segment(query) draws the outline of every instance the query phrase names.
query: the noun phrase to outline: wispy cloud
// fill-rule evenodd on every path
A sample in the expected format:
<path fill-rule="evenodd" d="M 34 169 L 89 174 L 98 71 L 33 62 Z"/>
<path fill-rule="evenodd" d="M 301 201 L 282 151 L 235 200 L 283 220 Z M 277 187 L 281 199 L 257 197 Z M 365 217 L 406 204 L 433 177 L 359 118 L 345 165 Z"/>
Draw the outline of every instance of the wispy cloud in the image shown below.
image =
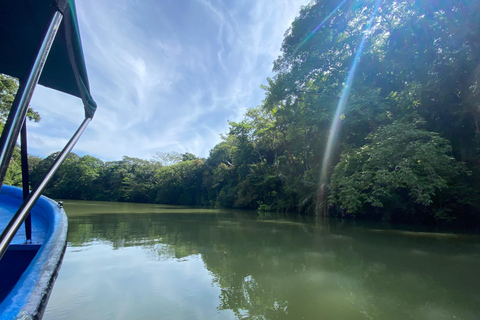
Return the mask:
<path fill-rule="evenodd" d="M 83 0 L 77 3 L 77 9 L 92 93 L 99 106 L 97 113 L 89 128 L 76 147 L 75 152 L 91 154 L 105 160 L 117 160 L 124 155 L 148 158 L 156 151 L 168 151 L 191 152 L 200 156 L 207 156 L 210 149 L 220 141 L 219 135 L 228 129 L 227 120 L 239 120 L 247 109 L 260 104 L 265 95 L 259 87 L 271 73 L 272 62 L 278 56 L 284 33 L 307 0 L 245 1 L 198 0 L 164 1 L 132 1 L 126 0 L 108 1 Z M 78 101 L 63 94 L 54 94 L 54 98 L 43 102 L 52 90 L 40 89 L 34 96 L 33 105 L 43 115 L 43 120 L 30 128 L 33 152 L 44 156 L 61 148 L 61 134 L 71 135 L 82 119 L 83 112 Z"/>

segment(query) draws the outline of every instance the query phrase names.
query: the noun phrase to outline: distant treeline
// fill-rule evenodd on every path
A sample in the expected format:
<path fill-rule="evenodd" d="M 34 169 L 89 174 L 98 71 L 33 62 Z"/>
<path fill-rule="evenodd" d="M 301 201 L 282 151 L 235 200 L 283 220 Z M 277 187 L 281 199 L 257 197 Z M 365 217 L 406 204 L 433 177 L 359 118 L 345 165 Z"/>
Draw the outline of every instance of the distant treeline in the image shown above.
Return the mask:
<path fill-rule="evenodd" d="M 242 122 L 230 122 L 230 129 L 221 142 L 212 149 L 207 159 L 199 159 L 189 154 L 171 164 L 125 157 L 121 161 L 104 162 L 92 157 L 71 155 L 46 191 L 47 195 L 58 198 L 145 202 L 210 206 L 268 211 L 286 211 L 310 214 L 314 213 L 424 223 L 443 221 L 478 223 L 480 214 L 480 1 L 447 0 L 431 1 L 384 1 L 377 7 L 377 1 L 331 0 L 318 0 L 303 9 L 285 34 L 281 55 L 274 63 L 274 77 L 267 80 L 265 100 L 258 107 L 249 109 Z M 341 129 L 333 143 L 333 152 L 324 170 L 328 178 L 320 189 L 320 177 L 325 149 L 334 116 L 346 85 L 348 96 L 343 114 L 339 115 Z M 56 155 L 52 155 L 39 162 L 32 172 L 33 184 Z"/>

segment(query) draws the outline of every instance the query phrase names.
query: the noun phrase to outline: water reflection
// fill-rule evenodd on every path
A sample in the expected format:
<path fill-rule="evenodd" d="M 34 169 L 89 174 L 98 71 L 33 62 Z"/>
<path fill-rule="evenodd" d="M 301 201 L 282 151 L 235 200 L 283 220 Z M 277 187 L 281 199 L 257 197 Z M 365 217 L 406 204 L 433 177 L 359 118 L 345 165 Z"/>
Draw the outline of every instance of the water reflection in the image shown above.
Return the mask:
<path fill-rule="evenodd" d="M 356 223 L 333 221 L 317 224 L 312 221 L 264 218 L 237 212 L 164 206 L 79 202 L 65 202 L 69 219 L 69 247 L 44 319 L 100 318 L 105 319 L 157 318 L 172 319 L 390 319 L 474 319 L 480 313 L 479 238 L 474 236 L 449 236 L 381 229 Z"/>

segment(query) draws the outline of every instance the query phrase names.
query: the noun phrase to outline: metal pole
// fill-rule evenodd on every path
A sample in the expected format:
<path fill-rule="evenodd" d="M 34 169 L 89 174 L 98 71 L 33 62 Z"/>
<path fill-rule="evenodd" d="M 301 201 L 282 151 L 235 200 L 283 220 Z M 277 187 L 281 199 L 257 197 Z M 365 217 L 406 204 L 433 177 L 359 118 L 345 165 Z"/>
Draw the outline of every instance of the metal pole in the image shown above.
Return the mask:
<path fill-rule="evenodd" d="M 2 258 L 7 249 L 9 244 L 18 230 L 38 198 L 39 198 L 46 185 L 70 152 L 84 131 L 91 120 L 91 118 L 85 118 L 84 120 L 74 135 L 63 149 L 42 181 L 30 194 L 15 214 L 3 232 L 0 236 L 0 259 Z"/>
<path fill-rule="evenodd" d="M 21 136 L 21 164 L 22 178 L 23 198 L 24 202 L 26 200 L 29 194 L 29 171 L 28 164 L 27 141 L 27 122 L 25 117 L 24 122 L 22 128 L 20 136 Z M 27 242 L 31 240 L 31 216 L 28 214 L 25 220 L 25 230 L 26 238 Z"/>
<path fill-rule="evenodd" d="M 15 100 L 14 104 L 10 112 L 1 137 L 0 140 L 0 187 L 3 183 L 4 177 L 6 173 L 14 147 L 16 142 L 32 96 L 36 85 L 39 79 L 44 66 L 63 17 L 60 12 L 56 12 L 51 22 L 39 51 L 36 58 L 31 72 L 25 84 L 26 85 L 21 84 L 20 98 Z"/>

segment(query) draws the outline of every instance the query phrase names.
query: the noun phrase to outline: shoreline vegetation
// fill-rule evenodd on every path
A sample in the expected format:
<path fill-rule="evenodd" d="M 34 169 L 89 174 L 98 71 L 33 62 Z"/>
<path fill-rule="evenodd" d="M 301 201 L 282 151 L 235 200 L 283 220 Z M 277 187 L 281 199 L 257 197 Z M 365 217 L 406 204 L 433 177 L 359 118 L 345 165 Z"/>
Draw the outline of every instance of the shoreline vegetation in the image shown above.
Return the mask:
<path fill-rule="evenodd" d="M 480 227 L 480 1 L 416 1 L 383 3 L 377 9 L 375 1 L 364 1 L 361 6 L 357 1 L 318 0 L 304 7 L 285 34 L 280 56 L 274 62 L 274 75 L 264 87 L 266 99 L 258 106 L 247 111 L 242 122 L 229 122 L 229 130 L 205 160 L 189 153 L 158 152 L 151 161 L 124 156 L 122 160 L 105 162 L 92 156 L 71 154 L 44 193 L 51 198 L 155 203 L 255 210 L 259 212 L 288 212 L 310 215 L 315 214 L 416 224 L 446 224 Z M 329 177 L 326 187 L 327 197 L 319 197 L 322 165 L 333 118 L 346 87 L 350 83 L 344 111 L 339 117 L 340 128 L 337 132 L 329 162 L 325 167 Z M 31 181 L 34 186 L 56 156 L 55 152 L 44 159 L 31 156 Z M 15 167 L 19 157 L 14 157 L 6 183 L 18 184 L 20 178 Z M 2 86 L 2 111 L 5 104 Z"/>

